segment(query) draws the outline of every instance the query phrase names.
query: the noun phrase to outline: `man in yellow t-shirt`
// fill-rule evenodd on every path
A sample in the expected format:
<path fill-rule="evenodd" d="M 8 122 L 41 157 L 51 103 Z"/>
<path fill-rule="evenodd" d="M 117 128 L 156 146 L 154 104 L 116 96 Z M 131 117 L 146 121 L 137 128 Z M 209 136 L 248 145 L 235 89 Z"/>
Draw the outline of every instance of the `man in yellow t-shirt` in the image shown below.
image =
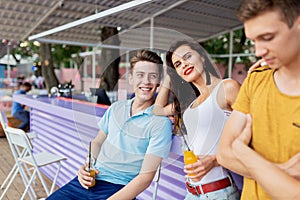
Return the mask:
<path fill-rule="evenodd" d="M 218 162 L 222 165 L 244 176 L 244 185 L 242 193 L 242 199 L 248 200 L 262 199 L 260 200 L 275 199 L 293 199 L 299 194 L 300 188 L 282 186 L 278 177 L 282 177 L 285 180 L 300 182 L 300 98 L 300 0 L 243 0 L 238 12 L 239 19 L 244 22 L 246 36 L 255 42 L 255 52 L 257 57 L 261 57 L 267 63 L 267 67 L 260 67 L 251 72 L 246 79 L 241 88 L 235 104 L 233 106 L 234 110 L 227 122 L 223 132 L 217 155 Z M 235 148 L 237 141 L 249 146 L 250 153 L 255 153 L 262 159 L 254 159 L 253 155 L 248 158 L 240 155 L 247 155 L 240 145 L 241 149 Z M 266 162 L 278 176 L 274 176 L 271 172 L 269 173 L 263 167 Z M 248 136 L 245 132 L 251 133 Z M 246 114 L 250 114 L 249 118 Z M 257 164 L 253 164 L 254 160 Z"/>

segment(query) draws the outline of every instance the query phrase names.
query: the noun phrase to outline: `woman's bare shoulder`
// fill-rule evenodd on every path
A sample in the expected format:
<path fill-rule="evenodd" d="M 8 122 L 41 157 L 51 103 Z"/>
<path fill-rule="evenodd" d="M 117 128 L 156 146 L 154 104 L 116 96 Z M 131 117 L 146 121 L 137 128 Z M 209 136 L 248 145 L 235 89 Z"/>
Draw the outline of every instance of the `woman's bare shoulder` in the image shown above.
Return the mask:
<path fill-rule="evenodd" d="M 223 86 L 225 90 L 226 93 L 231 91 L 234 90 L 239 90 L 239 89 L 241 85 L 239 82 L 233 79 L 229 78 L 225 79 L 223 81 Z"/>

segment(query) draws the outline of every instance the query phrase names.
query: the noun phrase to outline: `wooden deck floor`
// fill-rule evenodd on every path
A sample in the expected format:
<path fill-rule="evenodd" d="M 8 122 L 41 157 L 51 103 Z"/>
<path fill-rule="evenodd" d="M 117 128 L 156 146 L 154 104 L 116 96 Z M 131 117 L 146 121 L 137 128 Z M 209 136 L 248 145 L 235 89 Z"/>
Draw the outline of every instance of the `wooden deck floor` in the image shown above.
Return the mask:
<path fill-rule="evenodd" d="M 14 160 L 10 149 L 6 138 L 0 138 L 0 184 L 2 185 L 3 182 L 6 177 L 13 166 L 15 162 Z M 6 196 L 2 199 L 5 200 L 19 200 L 25 188 L 22 180 L 20 176 L 20 174 L 18 174 L 15 179 L 13 183 L 10 187 L 6 194 Z M 46 197 L 46 194 L 38 178 L 37 178 L 35 184 L 34 182 L 33 187 L 36 193 L 37 197 L 37 199 Z M 44 178 L 46 182 L 49 187 L 48 186 L 49 189 L 52 182 L 48 179 L 48 178 L 44 176 Z M 28 195 L 28 193 L 25 198 L 26 200 L 30 199 Z M 4 190 L 0 190 L 0 197 L 3 191 Z"/>

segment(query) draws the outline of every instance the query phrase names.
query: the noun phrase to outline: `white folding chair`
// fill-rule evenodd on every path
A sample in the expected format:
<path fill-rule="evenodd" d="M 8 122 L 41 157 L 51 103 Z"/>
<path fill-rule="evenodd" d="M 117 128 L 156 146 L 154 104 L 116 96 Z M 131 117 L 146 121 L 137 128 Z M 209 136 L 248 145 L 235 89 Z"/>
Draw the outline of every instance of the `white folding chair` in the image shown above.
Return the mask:
<path fill-rule="evenodd" d="M 32 146 L 27 136 L 23 130 L 15 128 L 7 127 L 5 129 L 6 133 L 11 146 L 13 155 L 15 159 L 22 178 L 25 185 L 25 189 L 20 200 L 24 199 L 26 194 L 30 187 L 36 175 L 37 174 L 48 197 L 52 193 L 55 186 L 56 182 L 61 166 L 61 161 L 67 158 L 47 152 L 42 152 L 33 154 L 32 150 Z M 58 164 L 56 172 L 50 190 L 50 192 L 45 182 L 39 169 L 39 167 L 45 166 L 54 163 Z M 33 173 L 25 173 L 23 167 L 27 165 L 33 167 Z M 26 152 L 26 156 L 19 156 L 17 148 L 24 148 Z M 9 184 L 6 190 L 11 185 Z"/>
<path fill-rule="evenodd" d="M 12 180 L 13 180 L 19 171 L 18 168 L 17 163 L 16 161 L 14 165 L 7 176 L 1 185 L 1 187 L 0 189 L 3 189 L 8 182 L 8 184 L 6 188 L 1 195 L 0 199 L 2 199 L 7 191 L 12 181 L 9 184 L 8 181 Z M 9 127 L 8 126 L 8 120 L 4 111 L 0 111 L 0 120 L 2 127 L 5 133 L 5 128 Z M 26 149 L 24 147 L 22 150 L 18 149 L 17 150 L 18 157 L 23 157 L 23 156 L 27 155 Z M 26 133 L 30 140 L 36 138 L 36 134 L 34 133 Z M 30 198 L 32 199 L 36 198 L 35 194 L 32 188 L 31 189 Z M 29 173 L 29 170 L 30 169 L 26 168 L 26 172 Z M 10 145 L 9 137 L 7 137 L 8 142 Z"/>

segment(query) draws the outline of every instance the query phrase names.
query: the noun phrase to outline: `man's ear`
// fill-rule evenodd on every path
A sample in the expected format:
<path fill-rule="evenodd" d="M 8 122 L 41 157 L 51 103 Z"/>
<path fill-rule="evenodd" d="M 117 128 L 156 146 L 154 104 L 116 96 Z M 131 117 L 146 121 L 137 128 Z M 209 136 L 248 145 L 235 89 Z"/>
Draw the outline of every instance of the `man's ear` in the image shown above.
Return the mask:
<path fill-rule="evenodd" d="M 133 85 L 133 77 L 131 73 L 129 73 L 129 77 L 128 78 L 130 86 L 131 85 Z"/>
<path fill-rule="evenodd" d="M 294 25 L 296 25 L 299 31 L 300 29 L 300 16 L 298 16 L 298 18 L 296 20 Z"/>

